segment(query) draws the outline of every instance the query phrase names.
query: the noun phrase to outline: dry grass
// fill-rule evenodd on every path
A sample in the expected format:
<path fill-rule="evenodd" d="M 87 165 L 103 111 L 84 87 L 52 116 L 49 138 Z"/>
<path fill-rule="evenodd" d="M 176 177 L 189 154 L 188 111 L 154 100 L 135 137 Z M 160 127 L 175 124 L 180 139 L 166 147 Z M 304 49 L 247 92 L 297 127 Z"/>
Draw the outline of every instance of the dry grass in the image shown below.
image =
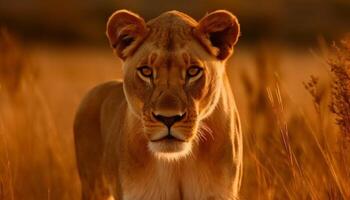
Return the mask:
<path fill-rule="evenodd" d="M 322 82 L 317 78 L 311 75 L 311 80 L 304 84 L 311 97 L 299 96 L 304 101 L 311 101 L 315 110 L 306 113 L 306 108 L 295 107 L 293 100 L 288 97 L 288 89 L 281 87 L 279 73 L 274 73 L 269 64 L 269 56 L 258 57 L 264 53 L 258 53 L 256 65 L 259 69 L 255 79 L 247 80 L 246 76 L 242 76 L 249 95 L 248 111 L 249 115 L 248 122 L 251 126 L 246 130 L 245 167 L 245 174 L 243 196 L 249 199 L 253 198 L 264 199 L 350 199 L 349 168 L 349 142 L 348 138 L 349 118 L 350 83 L 349 78 L 349 40 L 343 42 L 342 46 L 329 49 L 329 54 L 325 62 L 330 74 L 329 82 Z M 273 69 L 278 72 L 278 62 Z M 252 194 L 252 187 L 258 190 Z M 271 58 L 275 61 L 279 59 Z"/>
<path fill-rule="evenodd" d="M 284 59 L 279 47 L 264 44 L 257 50 L 254 56 L 242 54 L 235 57 L 231 63 L 242 67 L 229 70 L 243 120 L 245 140 L 245 171 L 242 192 L 242 199 L 350 199 L 349 145 L 350 131 L 350 82 L 349 78 L 350 44 L 349 40 L 343 44 L 323 51 L 328 52 L 324 62 L 317 63 L 320 67 L 315 70 L 328 69 L 328 79 L 313 76 L 309 82 L 304 83 L 306 89 L 296 90 L 295 84 L 302 86 L 302 78 L 295 78 L 303 72 L 306 78 L 310 71 L 304 68 L 293 69 L 299 71 L 293 75 L 293 70 L 286 73 L 285 65 L 294 65 L 290 59 Z M 102 81 L 120 77 L 121 72 L 115 66 L 117 61 L 108 50 L 99 49 L 91 52 L 79 47 L 67 52 L 65 47 L 51 48 L 43 45 L 26 48 L 21 47 L 6 31 L 2 30 L 0 37 L 0 199 L 79 199 L 79 184 L 75 164 L 72 132 L 71 128 L 74 112 L 83 94 L 94 85 Z M 95 59 L 96 65 L 86 59 Z M 290 84 L 285 83 L 287 79 L 292 80 Z M 306 61 L 300 64 L 309 65 Z"/>
<path fill-rule="evenodd" d="M 74 164 L 73 152 L 67 150 L 67 144 L 71 145 L 71 141 L 67 142 L 65 137 L 59 135 L 56 121 L 40 86 L 38 81 L 41 76 L 24 55 L 24 51 L 20 49 L 13 38 L 4 30 L 1 31 L 0 46 L 1 52 L 5 52 L 0 55 L 0 67 L 1 71 L 0 76 L 0 135 L 0 199 L 77 199 L 77 181 Z"/>

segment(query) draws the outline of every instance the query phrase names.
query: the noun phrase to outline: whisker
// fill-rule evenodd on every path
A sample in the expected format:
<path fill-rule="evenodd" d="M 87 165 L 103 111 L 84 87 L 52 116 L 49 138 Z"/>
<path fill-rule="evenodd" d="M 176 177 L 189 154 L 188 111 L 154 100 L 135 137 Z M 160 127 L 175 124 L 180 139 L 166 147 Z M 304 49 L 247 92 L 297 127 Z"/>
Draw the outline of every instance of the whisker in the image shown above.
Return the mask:
<path fill-rule="evenodd" d="M 215 139 L 213 133 L 214 132 L 210 129 L 211 128 L 204 123 L 202 121 L 199 126 L 199 131 L 204 135 L 210 134 L 209 135 L 213 140 Z M 208 134 L 205 134 L 206 133 Z"/>

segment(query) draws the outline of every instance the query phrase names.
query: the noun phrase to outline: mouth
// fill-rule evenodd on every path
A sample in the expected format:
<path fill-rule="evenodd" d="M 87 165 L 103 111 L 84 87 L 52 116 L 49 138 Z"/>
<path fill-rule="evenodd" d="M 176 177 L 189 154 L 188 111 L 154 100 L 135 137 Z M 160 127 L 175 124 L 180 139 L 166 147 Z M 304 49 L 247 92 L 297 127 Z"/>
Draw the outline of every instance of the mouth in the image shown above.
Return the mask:
<path fill-rule="evenodd" d="M 157 158 L 163 160 L 163 159 L 168 160 L 178 160 L 179 158 L 186 157 L 191 151 L 191 147 L 192 145 L 190 141 L 186 141 L 178 138 L 174 136 L 168 132 L 168 134 L 158 139 L 150 140 L 148 146 L 151 151 Z"/>
<path fill-rule="evenodd" d="M 153 140 L 150 141 L 153 142 L 170 142 L 168 143 L 175 142 L 185 142 L 187 141 L 178 138 L 170 134 L 170 131 L 167 135 L 161 138 Z"/>

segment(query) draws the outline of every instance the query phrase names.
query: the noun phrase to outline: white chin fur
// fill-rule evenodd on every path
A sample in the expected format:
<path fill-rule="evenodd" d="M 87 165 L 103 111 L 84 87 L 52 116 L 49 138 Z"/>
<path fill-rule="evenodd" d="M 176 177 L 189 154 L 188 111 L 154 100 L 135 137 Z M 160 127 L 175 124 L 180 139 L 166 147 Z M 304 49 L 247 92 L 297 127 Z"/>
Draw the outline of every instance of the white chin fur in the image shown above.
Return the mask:
<path fill-rule="evenodd" d="M 170 143 L 165 141 L 163 142 L 150 142 L 149 141 L 148 146 L 150 150 L 157 159 L 170 161 L 174 161 L 187 157 L 191 154 L 192 144 L 191 142 L 172 142 Z"/>

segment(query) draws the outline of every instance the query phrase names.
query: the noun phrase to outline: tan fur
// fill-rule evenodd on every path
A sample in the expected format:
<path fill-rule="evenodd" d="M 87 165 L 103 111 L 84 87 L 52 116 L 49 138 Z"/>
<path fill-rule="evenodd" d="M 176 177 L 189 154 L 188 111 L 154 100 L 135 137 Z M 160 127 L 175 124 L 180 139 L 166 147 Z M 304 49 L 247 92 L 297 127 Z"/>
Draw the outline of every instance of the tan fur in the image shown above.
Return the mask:
<path fill-rule="evenodd" d="M 224 200 L 237 199 L 242 175 L 242 139 L 238 114 L 225 69 L 225 64 L 239 35 L 239 25 L 236 18 L 228 11 L 217 11 L 204 17 L 199 23 L 185 14 L 175 11 L 167 12 L 146 23 L 137 15 L 128 11 L 122 10 L 113 14 L 107 25 L 107 35 L 118 56 L 124 60 L 123 69 L 124 82 L 113 81 L 99 85 L 90 91 L 81 104 L 76 115 L 74 130 L 77 162 L 82 185 L 82 199 L 145 200 Z M 184 114 L 184 118 L 168 129 L 154 117 L 154 113 L 169 116 Z M 186 70 L 194 65 L 203 67 L 203 74 L 193 81 L 186 76 Z M 144 65 L 151 66 L 154 73 L 153 78 L 148 79 L 140 77 L 137 73 L 137 68 Z M 155 141 L 165 133 L 171 134 L 183 142 Z"/>

